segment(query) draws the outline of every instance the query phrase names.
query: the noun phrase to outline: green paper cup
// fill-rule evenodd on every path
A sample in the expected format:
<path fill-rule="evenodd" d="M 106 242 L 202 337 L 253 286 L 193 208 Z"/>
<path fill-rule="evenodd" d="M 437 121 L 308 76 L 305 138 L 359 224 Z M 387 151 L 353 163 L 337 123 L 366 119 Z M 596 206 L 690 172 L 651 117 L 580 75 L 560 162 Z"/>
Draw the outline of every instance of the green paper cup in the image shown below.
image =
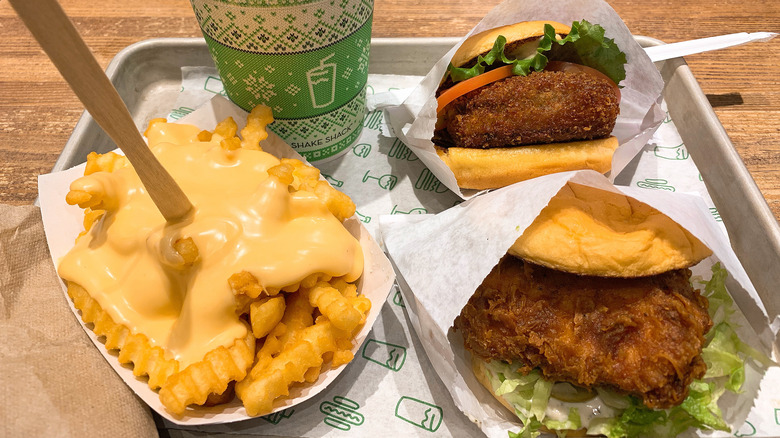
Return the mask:
<path fill-rule="evenodd" d="M 248 111 L 258 104 L 266 104 L 273 110 L 275 122 L 268 127 L 310 161 L 332 158 L 346 152 L 362 131 L 365 109 L 365 88 L 367 80 L 373 6 L 373 0 L 190 0 L 228 96 L 238 105 Z"/>

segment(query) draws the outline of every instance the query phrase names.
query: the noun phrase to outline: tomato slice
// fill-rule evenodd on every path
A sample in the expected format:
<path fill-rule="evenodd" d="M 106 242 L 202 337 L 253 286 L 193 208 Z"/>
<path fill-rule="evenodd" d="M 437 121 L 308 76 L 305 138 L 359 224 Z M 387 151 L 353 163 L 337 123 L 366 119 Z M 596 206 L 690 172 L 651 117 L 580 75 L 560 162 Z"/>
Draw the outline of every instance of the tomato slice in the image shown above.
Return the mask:
<path fill-rule="evenodd" d="M 512 69 L 513 65 L 506 65 L 457 83 L 450 88 L 446 90 L 437 98 L 438 103 L 437 110 L 438 114 L 451 102 L 457 98 L 469 92 L 494 82 L 513 76 Z M 598 70 L 578 64 L 559 61 L 549 61 L 544 70 L 557 71 L 579 71 L 593 75 L 608 80 L 612 86 L 619 101 L 621 96 L 619 86 L 607 76 Z"/>
<path fill-rule="evenodd" d="M 513 76 L 512 65 L 507 65 L 478 75 L 474 77 L 457 83 L 450 88 L 446 90 L 437 98 L 438 102 L 437 113 L 442 111 L 448 104 L 458 97 L 483 86 L 502 79 Z"/>

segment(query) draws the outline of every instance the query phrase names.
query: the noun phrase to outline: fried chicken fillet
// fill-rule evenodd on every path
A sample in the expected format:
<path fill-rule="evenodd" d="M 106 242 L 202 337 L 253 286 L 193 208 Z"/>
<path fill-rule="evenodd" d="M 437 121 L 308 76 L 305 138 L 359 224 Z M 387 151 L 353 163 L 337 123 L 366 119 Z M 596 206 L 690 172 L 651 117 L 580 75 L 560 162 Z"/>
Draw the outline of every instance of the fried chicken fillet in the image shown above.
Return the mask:
<path fill-rule="evenodd" d="M 540 71 L 524 76 L 514 76 L 477 89 L 455 99 L 448 107 L 443 116 L 447 127 L 436 131 L 434 140 L 438 145 L 469 148 L 491 148 L 597 139 L 609 137 L 614 127 L 619 111 L 619 99 L 610 80 L 582 72 Z"/>
<path fill-rule="evenodd" d="M 575 275 L 547 268 L 507 255 L 490 273 L 455 320 L 455 328 L 462 333 L 467 349 L 484 360 L 520 361 L 527 372 L 538 367 L 548 380 L 569 382 L 583 387 L 606 387 L 639 397 L 649 408 L 664 409 L 681 403 L 688 394 L 688 384 L 704 375 L 707 367 L 701 357 L 705 333 L 713 326 L 707 312 L 708 302 L 689 283 L 690 271 L 684 268 L 653 276 L 623 279 Z"/>

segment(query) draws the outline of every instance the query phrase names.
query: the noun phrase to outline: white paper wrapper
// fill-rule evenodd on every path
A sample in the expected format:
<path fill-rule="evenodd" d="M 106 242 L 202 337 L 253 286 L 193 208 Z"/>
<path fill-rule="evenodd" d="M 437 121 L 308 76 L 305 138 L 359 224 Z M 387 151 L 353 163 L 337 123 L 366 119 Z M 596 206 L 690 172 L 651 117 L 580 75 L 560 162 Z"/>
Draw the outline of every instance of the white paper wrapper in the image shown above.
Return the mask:
<path fill-rule="evenodd" d="M 39 195 L 44 227 L 54 266 L 70 250 L 79 232 L 83 230 L 83 211 L 77 206 L 69 206 L 64 201 L 71 182 L 83 175 L 85 164 L 68 170 L 39 177 Z M 395 276 L 390 264 L 382 251 L 357 218 L 353 217 L 345 221 L 345 226 L 361 243 L 365 259 L 364 273 L 358 285 L 359 292 L 371 300 L 372 306 L 365 324 L 354 340 L 353 354 L 358 355 L 361 345 L 370 331 L 393 285 Z M 173 417 L 161 404 L 157 393 L 149 389 L 145 379 L 136 378 L 132 373 L 132 368 L 119 365 L 116 355 L 109 352 L 91 330 L 82 323 L 86 332 L 109 363 L 130 387 L 154 410 L 169 421 L 183 425 L 198 425 L 234 422 L 249 419 L 241 402 L 237 398 L 231 403 L 211 408 L 189 408 L 184 418 Z M 189 123 L 204 129 L 213 129 L 218 122 L 229 116 L 233 117 L 241 129 L 245 123 L 247 113 L 224 98 L 216 97 L 204 106 L 180 120 L 181 123 Z M 274 412 L 293 406 L 305 401 L 321 392 L 343 372 L 348 365 L 323 372 L 315 384 L 292 387 L 290 396 L 274 404 Z M 262 143 L 263 149 L 279 157 L 303 159 L 274 134 L 270 132 L 268 139 Z M 66 293 L 66 299 L 77 318 L 81 322 L 80 314 L 73 306 Z M 63 281 L 63 293 L 67 292 Z"/>
<path fill-rule="evenodd" d="M 437 63 L 410 96 L 400 106 L 386 109 L 394 133 L 405 142 L 447 187 L 465 199 L 474 196 L 478 191 L 458 189 L 453 172 L 438 158 L 431 140 L 436 120 L 436 107 L 435 92 L 457 47 L 470 35 L 492 28 L 523 21 L 552 20 L 567 24 L 583 19 L 606 28 L 606 38 L 612 38 L 627 56 L 626 78 L 622 83 L 620 111 L 613 133 L 619 140 L 620 146 L 613 156 L 611 175 L 617 175 L 642 148 L 663 119 L 664 115 L 658 105 L 663 87 L 663 81 L 658 71 L 643 50 L 636 42 L 622 20 L 608 4 L 599 0 L 561 0 L 549 2 L 531 2 L 520 0 L 506 0 L 488 13 L 479 24 Z"/>
<path fill-rule="evenodd" d="M 718 259 L 729 272 L 733 281 L 729 284 L 730 292 L 749 320 L 768 327 L 768 320 L 749 280 L 723 234 L 698 196 L 626 187 L 616 188 L 603 176 L 593 171 L 580 171 L 555 174 L 523 182 L 479 196 L 437 215 L 412 218 L 383 218 L 381 225 L 383 239 L 396 268 L 412 322 L 432 363 L 448 387 L 458 407 L 490 437 L 506 437 L 507 430 L 518 430 L 518 421 L 506 412 L 475 379 L 459 336 L 450 331 L 455 318 L 485 277 L 558 191 L 569 181 L 625 194 L 654 207 L 670 217 L 692 233 L 713 251 L 714 255 L 697 266 L 697 273 L 706 275 L 711 265 Z M 749 369 L 747 381 L 739 401 L 730 398 L 722 403 L 726 420 L 731 424 L 739 425 L 744 421 L 751 407 L 763 373 Z M 741 338 L 767 354 L 770 350 L 767 337 L 761 343 L 743 318 Z"/>

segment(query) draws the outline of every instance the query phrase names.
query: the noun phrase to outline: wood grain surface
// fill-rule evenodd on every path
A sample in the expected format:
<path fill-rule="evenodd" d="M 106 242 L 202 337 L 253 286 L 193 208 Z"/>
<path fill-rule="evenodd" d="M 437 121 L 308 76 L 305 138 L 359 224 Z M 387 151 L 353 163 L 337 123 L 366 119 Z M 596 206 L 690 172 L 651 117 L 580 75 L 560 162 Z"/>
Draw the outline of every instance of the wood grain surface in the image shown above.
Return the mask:
<path fill-rule="evenodd" d="M 0 0 L 0 204 L 31 204 L 37 196 L 37 176 L 51 169 L 83 110 L 79 102 L 7 3 Z M 780 66 L 780 38 L 767 42 L 687 57 L 687 61 L 742 158 L 776 217 L 780 218 Z M 621 15 L 632 33 L 671 42 L 737 32 L 769 31 L 780 32 L 780 2 L 773 0 L 746 1 L 742 0 L 679 0 L 674 2 L 613 0 L 609 4 Z M 201 35 L 188 0 L 102 0 L 61 0 L 62 5 L 103 67 L 124 47 L 141 40 L 160 37 L 196 37 Z M 461 36 L 477 23 L 500 0 L 451 0 L 435 3 L 416 0 L 375 0 L 373 35 L 377 37 L 426 37 Z"/>

